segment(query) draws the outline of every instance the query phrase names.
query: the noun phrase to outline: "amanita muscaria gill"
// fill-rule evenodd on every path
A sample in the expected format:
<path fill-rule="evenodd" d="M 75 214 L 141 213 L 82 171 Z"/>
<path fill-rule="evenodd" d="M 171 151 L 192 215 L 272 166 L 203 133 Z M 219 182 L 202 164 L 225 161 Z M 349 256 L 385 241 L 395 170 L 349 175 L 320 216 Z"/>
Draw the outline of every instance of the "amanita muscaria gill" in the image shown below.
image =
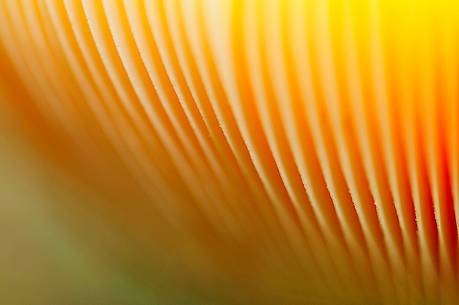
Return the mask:
<path fill-rule="evenodd" d="M 458 226 L 459 208 L 459 2 L 446 0 L 23 0 L 0 0 L 1 106 L 38 157 L 70 179 L 74 185 L 83 184 L 100 197 L 97 203 L 80 202 L 75 205 L 99 220 L 118 242 L 106 247 L 102 238 L 91 254 L 111 257 L 113 269 L 121 261 L 137 269 L 146 288 L 155 266 L 162 265 L 169 280 L 168 289 L 190 287 L 211 304 L 413 304 L 459 304 Z M 85 221 L 67 212 L 75 206 L 56 204 L 61 217 L 76 226 L 84 226 Z M 135 255 L 122 248 L 136 247 Z"/>

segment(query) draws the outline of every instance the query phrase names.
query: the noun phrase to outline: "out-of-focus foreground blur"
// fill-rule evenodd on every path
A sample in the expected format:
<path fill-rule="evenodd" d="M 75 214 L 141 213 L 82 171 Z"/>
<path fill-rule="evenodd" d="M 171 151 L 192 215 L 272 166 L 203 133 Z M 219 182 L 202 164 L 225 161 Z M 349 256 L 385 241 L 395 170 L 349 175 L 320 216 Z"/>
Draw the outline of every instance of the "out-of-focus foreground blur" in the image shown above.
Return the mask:
<path fill-rule="evenodd" d="M 11 305 L 49 305 L 54 304 L 77 305 L 105 305 L 128 304 L 132 305 L 169 304 L 208 304 L 209 300 L 202 296 L 186 281 L 181 281 L 180 277 L 170 278 L 171 269 L 161 265 L 159 257 L 136 253 L 135 246 L 140 252 L 146 249 L 119 235 L 121 225 L 115 224 L 88 207 L 99 205 L 103 202 L 118 202 L 101 195 L 98 189 L 62 172 L 62 168 L 44 157 L 44 151 L 29 141 L 24 130 L 25 126 L 11 110 L 11 98 L 19 98 L 11 94 L 11 87 L 17 81 L 5 63 L 5 57 L 0 57 L 0 304 Z M 117 200 L 126 204 L 135 203 L 135 195 L 131 202 L 125 199 Z M 140 259 L 142 265 L 136 265 Z"/>
<path fill-rule="evenodd" d="M 17 125 L 9 120 L 13 117 L 7 114 L 7 109 L 1 104 L 0 141 L 0 303 L 7 305 L 38 305 L 61 304 L 82 305 L 95 304 L 99 305 L 130 304 L 193 304 L 200 299 L 185 287 L 175 286 L 161 274 L 161 268 L 155 269 L 155 277 L 149 277 L 147 282 L 133 267 L 113 262 L 113 252 L 121 253 L 128 244 L 120 245 L 110 254 L 97 251 L 97 242 L 101 240 L 116 240 L 112 227 L 87 211 L 78 208 L 80 202 L 89 203 L 104 200 L 94 195 L 93 190 L 77 185 L 70 179 L 62 175 L 38 156 L 36 150 L 22 140 Z M 56 203 L 63 208 L 60 212 L 56 210 Z M 75 221 L 74 225 L 68 225 L 71 220 Z"/>

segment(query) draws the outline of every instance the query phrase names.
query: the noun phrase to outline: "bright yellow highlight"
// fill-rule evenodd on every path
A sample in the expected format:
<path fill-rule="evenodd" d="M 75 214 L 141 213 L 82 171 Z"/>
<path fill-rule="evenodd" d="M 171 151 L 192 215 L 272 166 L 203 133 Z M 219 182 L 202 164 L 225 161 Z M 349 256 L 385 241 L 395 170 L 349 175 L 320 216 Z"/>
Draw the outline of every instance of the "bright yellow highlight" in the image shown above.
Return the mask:
<path fill-rule="evenodd" d="M 185 274 L 202 282 L 205 288 L 238 295 L 249 304 L 458 304 L 459 130 L 459 4 L 454 1 L 264 0 L 0 0 L 0 48 L 7 55 L 3 63 L 22 82 L 9 85 L 6 94 L 19 119 L 33 114 L 44 128 L 33 136 L 63 138 L 51 151 L 71 150 L 88 168 L 77 169 L 90 176 L 98 173 L 89 165 L 104 159 L 105 152 L 113 151 L 132 174 L 112 183 L 115 192 L 123 192 L 119 185 L 135 182 L 149 198 L 148 217 L 132 207 L 122 213 L 131 213 L 140 221 L 161 223 L 162 228 L 145 233 L 152 243 L 168 243 Z M 126 198 L 126 205 L 136 205 Z"/>

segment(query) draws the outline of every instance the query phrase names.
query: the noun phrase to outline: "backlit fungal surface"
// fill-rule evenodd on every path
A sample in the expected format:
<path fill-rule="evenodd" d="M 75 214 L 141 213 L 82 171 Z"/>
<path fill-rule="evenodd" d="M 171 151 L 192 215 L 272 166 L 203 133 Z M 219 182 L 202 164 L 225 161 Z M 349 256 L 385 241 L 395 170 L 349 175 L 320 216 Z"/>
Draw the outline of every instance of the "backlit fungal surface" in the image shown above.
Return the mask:
<path fill-rule="evenodd" d="M 4 211 L 19 207 L 28 220 L 19 225 L 15 216 L 0 218 L 0 243 L 9 250 L 0 259 L 0 301 L 4 305 L 222 304 L 261 305 L 314 304 L 449 305 L 459 304 L 458 234 L 459 208 L 459 1 L 443 0 L 0 0 L 0 101 L 4 146 L 14 150 L 0 168 L 1 181 L 0 206 Z M 55 196 L 41 201 L 27 185 L 6 191 L 33 170 L 32 185 Z M 46 285 L 48 272 L 34 254 L 39 246 L 58 274 Z M 17 227 L 25 228 L 39 236 L 20 246 Z M 24 206 L 13 202 L 20 195 Z"/>

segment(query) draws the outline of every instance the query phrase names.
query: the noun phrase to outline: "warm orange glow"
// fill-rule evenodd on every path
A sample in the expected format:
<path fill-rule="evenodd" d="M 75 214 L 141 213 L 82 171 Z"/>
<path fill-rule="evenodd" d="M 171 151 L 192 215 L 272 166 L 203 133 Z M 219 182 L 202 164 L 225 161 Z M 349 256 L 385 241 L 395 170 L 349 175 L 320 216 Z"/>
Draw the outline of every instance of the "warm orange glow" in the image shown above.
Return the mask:
<path fill-rule="evenodd" d="M 237 0 L 64 0 L 0 0 L 0 49 L 5 53 L 3 78 L 10 79 L 3 91 L 18 120 L 35 120 L 26 127 L 43 126 L 29 134 L 34 141 L 54 141 L 46 156 L 73 155 L 61 161 L 81 176 L 97 176 L 98 168 L 108 167 L 123 178 L 104 183 L 128 203 L 133 191 L 147 195 L 152 215 L 144 216 L 140 210 L 117 207 L 117 213 L 132 213 L 132 218 L 144 222 L 161 222 L 163 229 L 153 228 L 147 237 L 152 243 L 167 242 L 187 269 L 186 273 L 210 284 L 216 276 L 222 285 L 235 282 L 255 302 L 268 299 L 281 304 L 298 301 L 321 300 L 328 305 L 337 302 L 396 304 L 451 304 L 458 302 L 459 130 L 459 5 L 453 1 Z M 123 192 L 122 184 L 130 185 L 130 193 Z"/>

